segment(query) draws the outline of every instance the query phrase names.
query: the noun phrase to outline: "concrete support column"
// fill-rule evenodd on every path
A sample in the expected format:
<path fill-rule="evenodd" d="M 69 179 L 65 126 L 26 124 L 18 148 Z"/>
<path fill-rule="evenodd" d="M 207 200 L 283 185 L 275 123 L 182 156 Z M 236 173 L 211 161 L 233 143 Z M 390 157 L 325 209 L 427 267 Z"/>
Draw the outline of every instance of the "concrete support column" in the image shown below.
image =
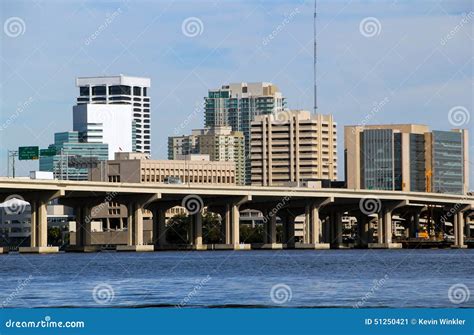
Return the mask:
<path fill-rule="evenodd" d="M 357 224 L 358 236 L 357 245 L 360 246 L 365 246 L 369 243 L 368 238 L 369 226 L 368 219 L 365 215 L 361 214 L 360 213 L 357 217 Z"/>
<path fill-rule="evenodd" d="M 310 243 L 311 237 L 310 239 L 311 227 L 311 207 L 310 205 L 306 205 L 305 208 L 305 217 L 303 235 L 303 243 L 308 244 Z"/>
<path fill-rule="evenodd" d="M 75 246 L 83 246 L 83 238 L 81 229 L 82 223 L 82 208 L 81 206 L 77 206 L 74 211 L 75 213 L 76 230 L 75 235 Z"/>
<path fill-rule="evenodd" d="M 312 205 L 311 208 L 311 239 L 310 243 L 315 244 L 319 244 L 320 242 L 320 224 L 319 213 L 319 209 L 316 205 Z"/>
<path fill-rule="evenodd" d="M 269 219 L 267 223 L 268 225 L 267 241 L 267 243 L 272 244 L 277 242 L 277 237 L 276 224 L 277 218 L 276 213 L 269 218 Z"/>
<path fill-rule="evenodd" d="M 91 235 L 92 231 L 92 227 L 91 220 L 92 222 L 91 212 L 91 208 L 87 206 L 84 206 L 81 212 L 82 213 L 81 218 L 82 218 L 81 231 L 82 246 L 87 246 L 92 245 L 92 237 Z"/>
<path fill-rule="evenodd" d="M 163 209 L 158 209 L 154 211 L 154 233 L 153 231 L 155 244 L 156 244 L 161 247 L 165 246 L 166 244 L 166 211 Z"/>
<path fill-rule="evenodd" d="M 383 237 L 384 235 L 384 226 L 383 217 L 383 213 L 378 213 L 377 216 L 377 240 L 378 244 L 382 245 L 384 241 Z"/>
<path fill-rule="evenodd" d="M 37 204 L 34 200 L 30 202 L 31 214 L 31 226 L 30 243 L 30 247 L 32 247 L 33 248 L 37 246 Z"/>
<path fill-rule="evenodd" d="M 270 239 L 269 237 L 270 231 L 269 227 L 270 225 L 269 220 L 270 222 L 269 212 L 265 210 L 261 212 L 264 218 L 263 223 L 263 242 L 264 244 L 268 244 Z"/>
<path fill-rule="evenodd" d="M 384 216 L 383 222 L 384 226 L 384 243 L 390 244 L 391 242 L 392 244 L 392 211 L 390 210 L 385 210 L 383 214 Z"/>
<path fill-rule="evenodd" d="M 368 229 L 368 235 L 367 239 L 368 243 L 373 243 L 374 237 L 373 239 L 374 231 L 374 223 L 372 218 L 370 217 L 367 218 L 368 222 L 369 231 Z"/>
<path fill-rule="evenodd" d="M 286 217 L 285 228 L 286 226 L 286 238 L 284 242 L 285 243 L 287 244 L 287 248 L 294 248 L 295 246 L 295 216 L 288 214 Z"/>
<path fill-rule="evenodd" d="M 419 222 L 420 217 L 420 213 L 421 212 L 417 211 L 413 214 L 413 232 L 411 233 L 411 237 L 416 238 L 418 233 L 420 230 L 420 220 Z"/>
<path fill-rule="evenodd" d="M 342 214 L 344 214 L 339 211 L 338 210 L 335 214 L 336 235 L 336 243 L 339 245 L 341 245 L 343 240 L 342 237 L 343 232 L 342 215 Z"/>
<path fill-rule="evenodd" d="M 127 206 L 127 233 L 128 239 L 127 237 L 128 246 L 132 246 L 134 242 L 134 229 L 133 216 L 134 208 L 133 203 L 128 203 Z"/>
<path fill-rule="evenodd" d="M 107 217 L 106 220 L 106 231 L 110 231 L 111 229 L 110 220 L 111 219 Z"/>
<path fill-rule="evenodd" d="M 200 211 L 192 216 L 193 230 L 194 234 L 193 239 L 193 244 L 198 248 L 202 246 L 202 241 L 203 243 L 202 236 L 202 217 Z"/>
<path fill-rule="evenodd" d="M 330 221 L 330 217 L 326 217 L 324 220 L 323 230 L 323 234 L 325 243 L 330 243 L 331 241 L 331 232 L 330 225 L 331 225 Z"/>
<path fill-rule="evenodd" d="M 458 216 L 456 212 L 453 217 L 453 226 L 454 244 L 455 246 L 459 245 L 459 241 L 458 226 Z"/>
<path fill-rule="evenodd" d="M 231 243 L 234 247 L 234 249 L 240 249 L 240 226 L 239 228 L 240 221 L 239 206 L 235 204 L 234 203 L 231 207 L 231 226 L 232 224 L 231 231 Z"/>
<path fill-rule="evenodd" d="M 137 202 L 135 205 L 134 218 L 133 219 L 134 225 L 134 245 L 143 245 L 143 210 L 140 205 Z"/>
<path fill-rule="evenodd" d="M 37 210 L 37 214 L 38 232 L 37 230 L 38 238 L 38 247 L 46 247 L 48 246 L 47 241 L 47 210 L 46 205 L 48 204 L 44 201 L 39 200 L 41 201 L 38 201 Z"/>
<path fill-rule="evenodd" d="M 464 247 L 464 214 L 463 212 L 459 212 L 456 214 L 457 220 L 456 219 L 457 233 L 457 241 L 456 246 L 460 247 Z"/>
<path fill-rule="evenodd" d="M 232 206 L 228 203 L 226 206 L 224 218 L 224 224 L 225 240 L 225 244 L 231 244 L 232 242 L 232 232 L 231 228 L 232 224 Z"/>

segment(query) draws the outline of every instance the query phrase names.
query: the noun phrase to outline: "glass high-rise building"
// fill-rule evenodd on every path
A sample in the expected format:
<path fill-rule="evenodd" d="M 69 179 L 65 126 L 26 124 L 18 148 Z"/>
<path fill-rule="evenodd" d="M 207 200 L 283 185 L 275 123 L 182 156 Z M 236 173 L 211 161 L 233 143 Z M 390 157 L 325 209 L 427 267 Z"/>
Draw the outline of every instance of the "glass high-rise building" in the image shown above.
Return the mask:
<path fill-rule="evenodd" d="M 88 176 L 90 169 L 94 167 L 97 162 L 106 161 L 108 158 L 108 144 L 100 143 L 87 143 L 79 141 L 79 132 L 75 131 L 68 131 L 54 134 L 54 144 L 49 145 L 48 149 L 54 149 L 57 153 L 53 156 L 40 156 L 39 163 L 39 167 L 40 171 L 50 171 L 54 173 L 55 178 L 63 180 L 88 180 Z"/>
<path fill-rule="evenodd" d="M 433 192 L 459 194 L 466 194 L 469 183 L 468 152 L 468 130 L 434 131 L 430 132 L 427 126 L 405 124 L 407 125 L 387 125 L 349 126 L 345 127 L 345 171 L 347 187 L 357 189 L 392 190 L 419 192 Z"/>
<path fill-rule="evenodd" d="M 463 193 L 464 185 L 464 174 L 463 170 L 464 166 L 463 154 L 464 150 L 464 137 L 462 132 L 439 131 L 433 131 L 431 135 L 432 159 L 431 167 L 432 173 L 432 188 L 433 192 L 442 193 L 453 193 L 458 194 Z"/>
<path fill-rule="evenodd" d="M 285 100 L 282 94 L 277 87 L 271 83 L 261 82 L 256 83 L 236 83 L 224 85 L 219 89 L 209 90 L 208 96 L 205 99 L 205 127 L 230 126 L 233 131 L 239 131 L 244 134 L 245 148 L 245 180 L 248 185 L 251 181 L 250 148 L 250 125 L 256 116 L 272 114 L 280 112 L 285 109 Z"/>

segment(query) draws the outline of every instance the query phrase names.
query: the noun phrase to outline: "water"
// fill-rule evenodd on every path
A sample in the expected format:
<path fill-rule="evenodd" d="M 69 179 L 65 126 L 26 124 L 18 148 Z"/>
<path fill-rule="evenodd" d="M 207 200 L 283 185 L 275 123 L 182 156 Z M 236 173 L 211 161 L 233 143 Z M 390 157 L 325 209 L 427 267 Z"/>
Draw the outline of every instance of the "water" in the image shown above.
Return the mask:
<path fill-rule="evenodd" d="M 22 255 L 12 254 L 0 256 L 0 269 L 2 277 L 0 287 L 0 303 L 9 307 L 104 307 L 109 306 L 132 307 L 167 306 L 179 305 L 183 307 L 208 306 L 273 306 L 308 307 L 416 307 L 474 307 L 474 250 L 330 250 L 326 251 L 294 250 L 275 251 L 242 251 L 125 253 L 107 252 L 91 254 Z M 450 301 L 448 291 L 453 286 L 457 293 Z"/>

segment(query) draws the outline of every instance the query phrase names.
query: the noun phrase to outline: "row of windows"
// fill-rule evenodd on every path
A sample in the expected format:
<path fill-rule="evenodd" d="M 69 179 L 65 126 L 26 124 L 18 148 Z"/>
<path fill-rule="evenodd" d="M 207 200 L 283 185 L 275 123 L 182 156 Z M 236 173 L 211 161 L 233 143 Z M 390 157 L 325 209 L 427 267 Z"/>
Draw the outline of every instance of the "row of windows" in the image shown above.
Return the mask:
<path fill-rule="evenodd" d="M 185 176 L 181 178 L 178 176 L 169 176 L 181 179 L 183 183 L 190 183 L 213 184 L 222 184 L 220 183 L 229 184 L 235 184 L 235 176 Z M 157 182 L 161 183 L 166 181 L 164 180 L 170 177 L 162 175 L 155 176 L 154 174 L 150 176 L 142 176 L 141 181 L 144 182 Z"/>
<path fill-rule="evenodd" d="M 132 86 L 122 85 L 114 85 L 108 87 L 109 95 L 118 95 L 122 94 L 127 95 L 131 95 L 132 90 Z M 99 86 L 92 86 L 92 95 L 106 95 L 106 85 L 101 85 Z M 147 96 L 147 87 L 142 88 L 134 85 L 133 90 L 133 95 L 138 96 Z M 90 88 L 87 86 L 83 86 L 79 88 L 80 90 L 80 96 L 90 96 Z M 150 100 L 145 100 L 148 101 Z"/>

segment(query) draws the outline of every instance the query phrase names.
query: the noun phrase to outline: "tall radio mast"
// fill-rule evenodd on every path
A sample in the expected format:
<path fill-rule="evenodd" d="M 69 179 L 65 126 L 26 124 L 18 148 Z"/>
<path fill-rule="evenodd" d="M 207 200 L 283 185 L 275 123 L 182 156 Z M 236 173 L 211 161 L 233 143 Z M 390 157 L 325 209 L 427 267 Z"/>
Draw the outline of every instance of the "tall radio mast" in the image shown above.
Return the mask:
<path fill-rule="evenodd" d="M 314 3 L 314 17 L 313 21 L 314 37 L 314 49 L 313 62 L 314 60 L 313 67 L 313 72 L 314 78 L 313 76 L 314 92 L 314 114 L 318 113 L 317 112 L 317 24 L 316 26 L 317 20 L 317 0 L 315 0 Z"/>

